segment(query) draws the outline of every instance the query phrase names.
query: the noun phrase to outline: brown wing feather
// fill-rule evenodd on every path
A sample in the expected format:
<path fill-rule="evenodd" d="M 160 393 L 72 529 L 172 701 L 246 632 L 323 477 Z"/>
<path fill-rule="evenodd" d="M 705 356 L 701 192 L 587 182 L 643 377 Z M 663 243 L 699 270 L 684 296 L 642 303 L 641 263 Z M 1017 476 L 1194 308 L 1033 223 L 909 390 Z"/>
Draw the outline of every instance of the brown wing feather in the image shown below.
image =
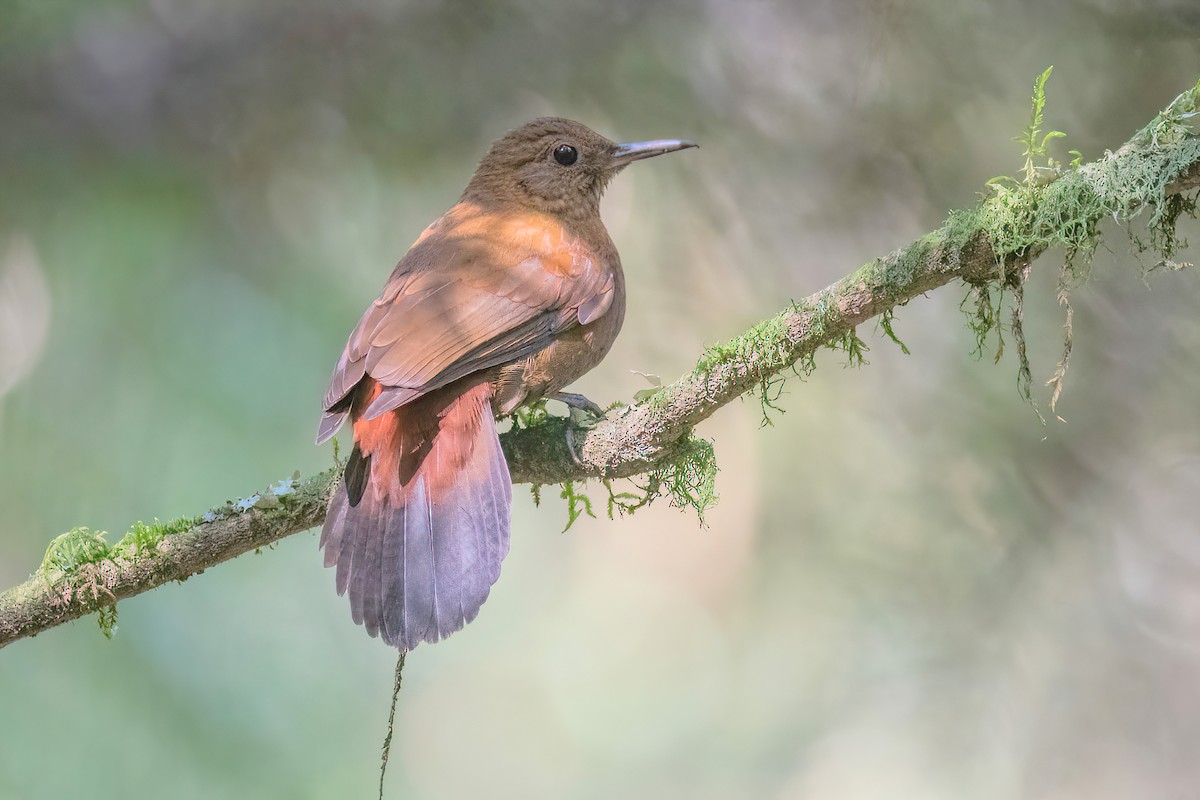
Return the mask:
<path fill-rule="evenodd" d="M 557 332 L 580 323 L 581 312 L 590 323 L 610 304 L 614 281 L 609 265 L 557 222 L 541 215 L 486 212 L 465 202 L 456 206 L 427 230 L 397 266 L 378 300 L 363 314 L 335 369 L 325 399 L 326 416 L 320 435 L 329 439 L 344 416 L 346 397 L 366 375 L 385 386 L 378 402 L 366 413 L 369 418 L 474 372 L 520 359 L 549 344 Z"/>

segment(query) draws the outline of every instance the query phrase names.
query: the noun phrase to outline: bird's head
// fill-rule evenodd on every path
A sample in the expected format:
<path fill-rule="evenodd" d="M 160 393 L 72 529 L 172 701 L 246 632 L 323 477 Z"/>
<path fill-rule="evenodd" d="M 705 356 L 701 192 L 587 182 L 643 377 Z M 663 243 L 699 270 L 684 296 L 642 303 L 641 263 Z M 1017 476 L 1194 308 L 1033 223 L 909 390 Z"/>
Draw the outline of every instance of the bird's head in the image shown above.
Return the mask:
<path fill-rule="evenodd" d="M 614 143 L 579 122 L 557 117 L 541 117 L 514 129 L 493 143 L 481 161 L 463 197 L 470 200 L 512 203 L 547 213 L 571 217 L 597 214 L 601 197 L 609 180 L 632 161 L 698 146 L 687 140 L 659 140 L 621 144 Z"/>

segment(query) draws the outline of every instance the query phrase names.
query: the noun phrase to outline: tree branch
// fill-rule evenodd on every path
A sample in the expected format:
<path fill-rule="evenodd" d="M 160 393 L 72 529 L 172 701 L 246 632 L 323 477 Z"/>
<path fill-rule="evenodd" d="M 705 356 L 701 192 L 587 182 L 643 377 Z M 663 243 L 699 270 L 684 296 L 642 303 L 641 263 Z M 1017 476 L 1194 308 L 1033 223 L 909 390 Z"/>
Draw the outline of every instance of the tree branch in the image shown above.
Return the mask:
<path fill-rule="evenodd" d="M 1044 170 L 1049 179 L 1035 183 L 1007 182 L 971 211 L 953 212 L 942 227 L 904 248 L 871 262 L 832 285 L 794 304 L 727 344 L 710 349 L 691 372 L 644 401 L 620 408 L 576 441 L 577 460 L 566 444 L 566 421 L 552 417 L 536 425 L 507 432 L 501 436 L 514 483 L 550 484 L 592 478 L 630 477 L 690 457 L 690 430 L 735 398 L 760 388 L 785 369 L 807 365 L 818 347 L 857 342 L 853 332 L 860 323 L 952 281 L 1019 290 L 1028 266 L 1050 246 L 1063 245 L 1069 260 L 1094 249 L 1099 222 L 1109 216 L 1127 220 L 1149 208 L 1151 242 L 1165 259 L 1172 255 L 1175 218 L 1194 207 L 1179 203 L 1182 194 L 1200 186 L 1200 140 L 1188 125 L 1196 112 L 1198 83 L 1116 152 L 1073 170 Z M 337 475 L 333 469 L 276 493 L 266 492 L 174 530 L 137 527 L 113 547 L 85 531 L 48 552 L 47 561 L 34 577 L 0 595 L 0 647 L 174 580 L 181 581 L 227 559 L 321 524 Z"/>

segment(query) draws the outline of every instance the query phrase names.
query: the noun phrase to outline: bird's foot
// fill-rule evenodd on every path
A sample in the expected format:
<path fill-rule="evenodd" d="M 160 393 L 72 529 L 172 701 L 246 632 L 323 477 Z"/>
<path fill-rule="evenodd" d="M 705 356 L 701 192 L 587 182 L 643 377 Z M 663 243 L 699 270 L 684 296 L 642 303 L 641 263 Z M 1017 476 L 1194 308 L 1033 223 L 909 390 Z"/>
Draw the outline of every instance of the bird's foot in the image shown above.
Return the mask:
<path fill-rule="evenodd" d="M 583 466 L 575 448 L 575 431 L 580 430 L 585 431 L 593 427 L 605 418 L 605 412 L 597 405 L 582 394 L 560 392 L 550 396 L 550 399 L 558 400 L 568 406 L 569 412 L 568 420 L 565 431 L 566 442 L 572 459 L 575 464 Z"/>
<path fill-rule="evenodd" d="M 561 402 L 569 407 L 569 419 L 575 427 L 586 429 L 593 427 L 605 418 L 605 413 L 602 408 L 582 394 L 561 392 L 550 395 L 550 398 Z"/>

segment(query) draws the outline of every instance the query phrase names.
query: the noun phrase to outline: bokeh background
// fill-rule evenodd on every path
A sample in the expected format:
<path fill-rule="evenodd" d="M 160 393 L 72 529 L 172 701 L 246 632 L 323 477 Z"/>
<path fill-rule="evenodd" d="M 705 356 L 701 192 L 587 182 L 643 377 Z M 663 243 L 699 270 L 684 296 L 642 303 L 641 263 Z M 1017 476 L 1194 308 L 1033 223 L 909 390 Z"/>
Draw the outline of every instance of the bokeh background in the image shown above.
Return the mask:
<path fill-rule="evenodd" d="M 633 167 L 613 184 L 603 210 L 632 284 L 626 330 L 606 362 L 576 386 L 603 403 L 646 387 L 636 371 L 676 377 L 709 345 L 936 226 L 949 208 L 972 204 L 987 178 L 1017 171 L 1032 78 L 1053 63 L 1047 122 L 1090 160 L 1119 145 L 1200 75 L 1200 10 L 1192 0 L 707 0 L 703 2 L 265 2 L 164 0 L 82 3 L 6 0 L 0 4 L 0 585 L 27 578 L 51 536 L 78 524 L 120 533 L 134 520 L 194 514 L 292 473 L 327 469 L 332 453 L 311 446 L 325 381 L 351 327 L 415 235 L 455 199 L 490 139 L 545 112 L 579 118 L 615 139 L 693 137 L 703 148 Z M 1044 426 L 1017 394 L 1015 361 L 973 358 L 956 285 L 900 308 L 895 324 L 910 357 L 865 325 L 870 365 L 854 371 L 828 353 L 808 381 L 791 380 L 768 429 L 753 399 L 722 411 L 700 430 L 717 442 L 721 501 L 704 526 L 663 502 L 627 520 L 585 520 L 563 535 L 566 511 L 549 489 L 540 509 L 517 487 L 512 552 L 482 616 L 464 632 L 409 659 L 399 710 L 387 796 L 415 798 L 1194 798 L 1200 781 L 1200 283 L 1196 271 L 1144 273 L 1121 228 L 1110 225 L 1090 283 L 1076 295 L 1076 349 L 1059 415 Z M 124 603 L 113 642 L 86 618 L 0 652 L 0 797 L 332 798 L 373 796 L 395 654 L 354 626 L 310 532 Z M 1038 262 L 1026 300 L 1034 377 L 1049 378 L 1061 348 L 1053 252 Z"/>

